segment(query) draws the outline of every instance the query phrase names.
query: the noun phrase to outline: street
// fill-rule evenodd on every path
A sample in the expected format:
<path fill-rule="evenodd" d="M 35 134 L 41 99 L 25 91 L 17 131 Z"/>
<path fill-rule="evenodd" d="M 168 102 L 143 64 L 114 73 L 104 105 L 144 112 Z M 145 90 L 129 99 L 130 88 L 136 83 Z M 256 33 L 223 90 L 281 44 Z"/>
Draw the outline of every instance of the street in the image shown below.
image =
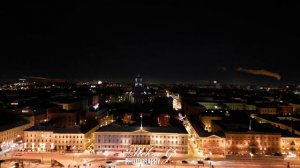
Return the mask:
<path fill-rule="evenodd" d="M 208 168 L 210 167 L 215 168 L 230 168 L 234 167 L 241 168 L 286 168 L 290 161 L 290 168 L 300 167 L 300 161 L 295 159 L 296 160 L 287 160 L 283 161 L 269 160 L 268 161 L 262 160 L 248 160 L 244 161 L 238 160 L 228 160 L 222 159 L 218 160 L 206 161 L 204 163 L 204 167 L 202 164 L 198 165 L 196 160 L 192 160 L 187 158 L 185 160 L 189 163 L 182 163 L 182 158 L 173 159 L 174 162 L 172 163 L 160 165 L 126 165 L 124 162 L 124 158 L 112 157 L 107 157 L 99 155 L 93 154 L 89 154 L 79 153 L 81 154 L 73 153 L 30 153 L 10 152 L 7 157 L 3 157 L 0 159 L 39 159 L 43 162 L 40 164 L 36 163 L 24 162 L 24 168 L 43 168 L 50 167 L 50 162 L 52 159 L 57 161 L 61 163 L 66 167 L 73 167 L 76 165 L 81 165 L 80 168 L 97 168 L 101 165 L 106 165 L 106 161 L 111 161 L 113 164 L 108 165 L 115 168 L 119 167 L 130 168 L 136 168 L 140 167 L 149 168 L 157 167 L 166 168 L 174 168 L 178 167 L 183 168 L 185 167 L 190 168 L 199 168 L 203 167 Z M 2 162 L 2 168 L 8 168 L 13 166 L 13 162 Z"/>

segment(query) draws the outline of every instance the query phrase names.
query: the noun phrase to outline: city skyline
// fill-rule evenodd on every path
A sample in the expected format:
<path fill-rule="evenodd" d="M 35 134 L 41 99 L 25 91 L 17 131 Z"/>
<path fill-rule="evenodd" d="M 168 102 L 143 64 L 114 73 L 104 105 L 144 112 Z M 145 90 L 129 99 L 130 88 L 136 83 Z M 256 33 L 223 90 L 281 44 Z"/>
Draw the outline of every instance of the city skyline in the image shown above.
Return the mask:
<path fill-rule="evenodd" d="M 17 79 L 23 76 L 38 76 L 50 78 L 81 79 L 89 80 L 93 79 L 123 81 L 130 81 L 136 74 L 142 73 L 146 80 L 160 83 L 169 82 L 195 82 L 203 80 L 214 80 L 237 83 L 272 83 L 276 84 L 298 82 L 298 68 L 296 46 L 299 40 L 296 36 L 297 24 L 292 20 L 296 19 L 296 6 L 284 2 L 271 4 L 265 3 L 260 4 L 240 2 L 236 4 L 226 2 L 217 4 L 207 3 L 192 4 L 179 1 L 175 2 L 158 2 L 118 3 L 103 2 L 99 4 L 72 2 L 72 4 L 63 3 L 55 4 L 40 3 L 36 4 L 29 3 L 16 5 L 8 4 L 1 11 L 3 19 L 3 28 L 1 42 L 3 48 L 1 52 L 2 58 L 0 69 L 4 73 L 0 75 L 0 80 Z M 262 70 L 267 70 L 281 75 L 281 80 L 266 76 L 259 76 L 240 73 L 239 69 Z"/>

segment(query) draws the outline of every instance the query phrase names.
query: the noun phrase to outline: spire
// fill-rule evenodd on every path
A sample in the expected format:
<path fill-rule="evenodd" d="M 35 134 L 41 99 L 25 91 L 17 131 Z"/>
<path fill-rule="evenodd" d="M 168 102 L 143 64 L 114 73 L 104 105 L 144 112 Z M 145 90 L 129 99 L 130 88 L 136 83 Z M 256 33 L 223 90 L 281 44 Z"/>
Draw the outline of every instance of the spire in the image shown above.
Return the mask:
<path fill-rule="evenodd" d="M 135 79 L 135 86 L 143 86 L 142 82 L 142 78 L 140 74 L 138 74 Z"/>
<path fill-rule="evenodd" d="M 253 130 L 252 129 L 252 121 L 250 117 L 249 127 L 249 131 Z"/>
<path fill-rule="evenodd" d="M 142 112 L 140 115 L 141 120 L 141 124 L 140 128 L 142 131 L 143 128 L 142 117 L 143 119 Z"/>

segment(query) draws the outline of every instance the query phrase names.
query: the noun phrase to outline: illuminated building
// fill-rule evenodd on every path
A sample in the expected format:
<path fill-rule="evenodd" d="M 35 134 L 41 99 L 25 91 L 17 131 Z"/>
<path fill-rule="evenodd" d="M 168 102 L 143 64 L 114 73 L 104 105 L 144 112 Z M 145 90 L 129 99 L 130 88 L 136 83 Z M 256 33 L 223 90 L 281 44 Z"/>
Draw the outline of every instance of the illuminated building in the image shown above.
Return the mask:
<path fill-rule="evenodd" d="M 280 130 L 260 124 L 254 121 L 250 120 L 249 119 L 248 124 L 243 122 L 238 122 L 226 121 L 212 121 L 212 131 L 216 132 L 223 131 L 225 135 L 226 143 L 226 155 L 237 154 L 244 155 L 249 153 L 256 154 L 269 154 L 280 153 L 281 149 L 280 146 L 281 134 Z"/>
<path fill-rule="evenodd" d="M 200 121 L 197 118 L 189 117 L 185 121 L 186 128 L 187 128 L 193 142 L 198 153 L 198 155 L 202 156 L 219 155 L 225 155 L 225 143 L 226 141 L 223 133 L 212 133 L 205 130 L 203 128 L 200 124 L 199 126 Z"/>
<path fill-rule="evenodd" d="M 226 153 L 225 148 L 226 142 L 225 138 L 217 135 L 209 135 L 211 136 L 206 136 L 199 138 L 197 143 L 199 144 L 199 149 L 202 149 L 203 155 L 207 156 L 212 155 L 224 155 Z"/>
<path fill-rule="evenodd" d="M 281 137 L 281 152 L 285 154 L 289 154 L 287 153 L 291 152 L 298 155 L 300 154 L 300 137 L 295 136 L 293 137 Z"/>
<path fill-rule="evenodd" d="M 236 102 L 234 101 L 202 101 L 197 103 L 205 107 L 206 110 L 229 110 L 238 111 L 247 110 L 254 111 L 256 110 L 256 106 L 252 105 L 248 105 L 248 104 L 237 101 Z"/>
<path fill-rule="evenodd" d="M 151 97 L 150 93 L 146 91 L 146 89 L 143 85 L 143 80 L 141 76 L 139 75 L 136 76 L 135 81 L 133 89 L 131 92 L 126 93 L 126 99 L 131 103 L 136 103 L 140 104 L 151 101 Z"/>
<path fill-rule="evenodd" d="M 293 106 L 286 104 L 282 104 L 278 105 L 278 114 L 285 115 L 291 115 L 293 112 Z"/>
<path fill-rule="evenodd" d="M 10 125 L 0 126 L 0 142 L 4 143 L 7 142 L 14 142 L 18 140 L 22 140 L 24 132 L 23 131 L 33 126 L 34 125 L 32 117 L 31 116 L 30 122 L 24 121 L 19 121 Z"/>
<path fill-rule="evenodd" d="M 292 133 L 298 135 L 300 135 L 300 128 L 296 126 L 300 123 L 300 118 L 299 118 L 295 116 L 283 116 L 265 115 L 252 115 L 251 117 L 257 121 L 257 122 L 262 123 L 266 123 L 270 124 L 275 127 L 279 128 L 283 130 L 287 130 Z"/>
<path fill-rule="evenodd" d="M 300 103 L 296 102 L 298 103 L 290 103 L 288 104 L 292 106 L 292 108 L 293 113 L 300 111 Z"/>
<path fill-rule="evenodd" d="M 132 113 L 125 113 L 122 119 L 122 120 L 124 124 L 128 124 L 132 122 L 133 117 Z"/>
<path fill-rule="evenodd" d="M 210 114 L 210 115 L 201 116 L 200 119 L 201 123 L 202 122 L 204 129 L 205 130 L 209 132 L 212 132 L 212 123 L 211 125 L 212 120 L 221 120 L 225 117 L 218 115 L 214 115 Z"/>
<path fill-rule="evenodd" d="M 99 127 L 98 123 L 94 122 L 78 128 L 57 128 L 42 126 L 34 126 L 25 130 L 24 131 L 24 145 L 25 149 L 29 150 L 38 151 L 81 151 L 85 150 L 93 143 L 94 139 L 93 134 Z"/>
<path fill-rule="evenodd" d="M 260 114 L 261 114 L 276 115 L 277 113 L 277 108 L 275 107 L 257 107 L 257 113 Z"/>
<path fill-rule="evenodd" d="M 285 103 L 266 103 L 262 104 L 258 104 L 257 107 L 257 113 L 259 114 L 276 115 L 291 115 L 293 112 L 293 106 Z"/>
<path fill-rule="evenodd" d="M 170 118 L 170 115 L 166 114 L 160 114 L 157 118 L 158 125 L 161 126 L 170 126 L 170 120 L 169 122 Z"/>
<path fill-rule="evenodd" d="M 173 109 L 177 111 L 177 110 L 181 110 L 182 108 L 181 99 L 179 94 L 177 92 L 177 94 L 169 92 L 170 91 L 166 91 L 166 96 L 168 97 L 172 97 L 173 101 L 172 103 Z"/>
<path fill-rule="evenodd" d="M 99 128 L 95 133 L 95 140 L 94 146 L 96 150 L 101 151 L 115 151 L 124 152 L 141 147 L 146 149 L 145 150 L 152 148 L 154 152 L 164 153 L 171 149 L 176 149 L 176 153 L 180 154 L 184 154 L 184 155 L 188 153 L 188 135 L 186 131 L 183 131 L 177 128 L 171 127 L 142 127 L 142 129 L 139 127 L 123 127 L 115 125 L 110 125 L 103 127 Z"/>
<path fill-rule="evenodd" d="M 280 133 L 260 132 L 249 131 L 247 132 L 225 132 L 226 142 L 226 154 L 243 154 L 245 155 L 250 153 L 255 154 L 273 154 L 277 152 L 280 153 L 281 150 L 280 145 L 280 141 L 281 135 Z"/>

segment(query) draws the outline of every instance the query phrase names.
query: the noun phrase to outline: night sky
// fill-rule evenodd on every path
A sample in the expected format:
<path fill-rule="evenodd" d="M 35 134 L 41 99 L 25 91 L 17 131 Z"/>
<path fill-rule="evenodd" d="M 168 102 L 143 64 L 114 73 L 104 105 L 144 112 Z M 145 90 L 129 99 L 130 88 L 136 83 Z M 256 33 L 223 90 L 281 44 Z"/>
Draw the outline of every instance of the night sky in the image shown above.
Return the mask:
<path fill-rule="evenodd" d="M 139 72 L 143 75 L 146 81 L 159 82 L 195 82 L 203 80 L 218 80 L 226 82 L 254 82 L 252 81 L 275 83 L 299 82 L 300 63 L 297 58 L 299 54 L 299 28 L 298 24 L 299 6 L 282 1 L 266 3 L 250 1 L 234 3 L 211 1 L 194 4 L 182 1 L 145 1 L 141 2 L 111 1 L 98 1 L 102 3 L 88 3 L 73 1 L 63 3 L 59 2 L 51 4 L 50 3 L 4 4 L 0 5 L 1 26 L 0 41 L 1 45 L 0 80 L 15 79 L 25 75 L 71 79 L 95 79 L 121 81 L 131 81 Z M 282 81 L 266 76 L 257 76 L 237 72 L 237 68 L 250 69 L 263 69 L 279 73 L 282 77 Z"/>

